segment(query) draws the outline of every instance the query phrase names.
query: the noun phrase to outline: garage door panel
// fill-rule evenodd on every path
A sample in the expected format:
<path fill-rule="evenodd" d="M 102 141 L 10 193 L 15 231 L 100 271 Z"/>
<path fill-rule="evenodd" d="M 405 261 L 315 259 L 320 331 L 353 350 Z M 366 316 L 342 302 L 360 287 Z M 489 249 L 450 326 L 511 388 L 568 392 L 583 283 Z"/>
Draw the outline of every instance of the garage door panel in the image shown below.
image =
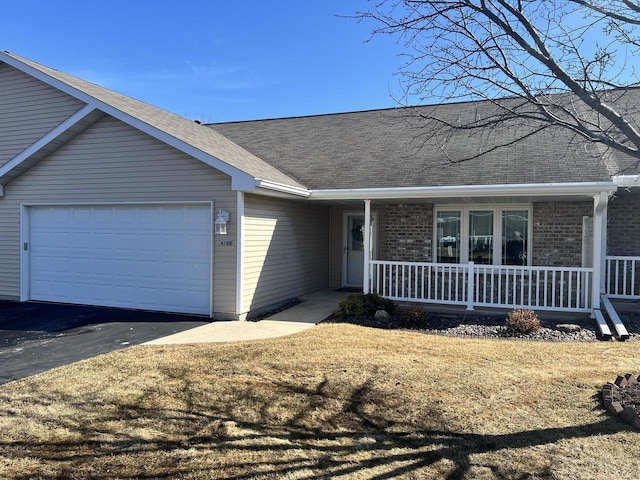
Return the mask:
<path fill-rule="evenodd" d="M 149 205 L 119 206 L 34 207 L 30 208 L 30 295 L 32 299 L 182 312 L 208 314 L 210 309 L 211 221 L 210 207 L 203 205 Z"/>

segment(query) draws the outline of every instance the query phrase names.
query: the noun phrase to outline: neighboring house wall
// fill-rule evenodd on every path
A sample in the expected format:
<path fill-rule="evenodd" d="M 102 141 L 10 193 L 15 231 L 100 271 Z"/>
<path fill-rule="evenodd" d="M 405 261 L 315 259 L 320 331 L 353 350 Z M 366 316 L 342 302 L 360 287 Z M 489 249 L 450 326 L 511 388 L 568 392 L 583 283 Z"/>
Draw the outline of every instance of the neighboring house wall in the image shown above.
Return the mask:
<path fill-rule="evenodd" d="M 582 233 L 584 216 L 593 216 L 593 201 L 556 201 L 552 202 L 533 202 L 533 253 L 532 264 L 536 266 L 557 266 L 580 267 L 582 263 Z"/>
<path fill-rule="evenodd" d="M 6 163 L 84 106 L 81 102 L 5 64 L 0 63 L 0 167 Z"/>
<path fill-rule="evenodd" d="M 244 219 L 243 312 L 254 312 L 307 293 L 327 288 L 329 284 L 329 207 L 316 206 L 304 201 L 293 201 L 247 194 L 245 198 L 245 214 Z"/>
<path fill-rule="evenodd" d="M 111 117 L 106 117 L 32 168 L 5 186 L 5 198 L 0 198 L 0 272 L 0 297 L 18 298 L 20 293 L 20 204 L 87 203 L 215 201 L 215 206 L 228 211 L 231 219 L 236 218 L 236 193 L 230 190 L 230 177 Z M 216 316 L 232 318 L 235 313 L 236 262 L 236 222 L 231 221 L 228 226 L 229 233 L 224 239 L 233 241 L 233 246 L 214 248 L 214 293 L 213 303 Z"/>
<path fill-rule="evenodd" d="M 433 204 L 397 204 L 395 205 L 386 205 L 384 209 L 386 220 L 384 228 L 384 260 L 395 261 L 426 262 L 432 262 L 433 220 Z"/>
<path fill-rule="evenodd" d="M 609 200 L 608 209 L 608 228 L 607 251 L 607 255 L 626 256 L 636 256 L 640 255 L 640 189 L 634 188 L 628 192 L 623 190 L 616 192 L 615 197 Z"/>

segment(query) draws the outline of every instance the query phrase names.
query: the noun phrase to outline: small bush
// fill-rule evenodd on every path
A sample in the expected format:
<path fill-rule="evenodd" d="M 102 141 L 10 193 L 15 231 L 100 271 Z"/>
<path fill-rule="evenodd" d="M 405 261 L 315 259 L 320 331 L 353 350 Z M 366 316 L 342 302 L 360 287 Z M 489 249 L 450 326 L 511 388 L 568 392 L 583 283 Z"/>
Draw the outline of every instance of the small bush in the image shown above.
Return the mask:
<path fill-rule="evenodd" d="M 429 313 L 425 309 L 420 306 L 416 305 L 411 305 L 402 309 L 400 315 L 400 322 L 403 327 L 407 328 L 411 328 L 422 327 L 426 325 L 428 320 Z"/>
<path fill-rule="evenodd" d="M 540 321 L 535 312 L 530 309 L 523 309 L 519 308 L 510 312 L 506 318 L 506 325 L 509 330 L 516 333 L 520 333 L 524 334 L 536 332 L 541 329 Z"/>
<path fill-rule="evenodd" d="M 371 293 L 365 294 L 360 293 L 356 294 L 351 294 L 339 302 L 339 306 L 335 313 L 335 315 L 341 318 L 350 317 L 372 317 L 377 310 L 385 310 L 388 314 L 393 314 L 397 308 L 397 304 L 393 301 L 382 297 L 375 293 Z"/>

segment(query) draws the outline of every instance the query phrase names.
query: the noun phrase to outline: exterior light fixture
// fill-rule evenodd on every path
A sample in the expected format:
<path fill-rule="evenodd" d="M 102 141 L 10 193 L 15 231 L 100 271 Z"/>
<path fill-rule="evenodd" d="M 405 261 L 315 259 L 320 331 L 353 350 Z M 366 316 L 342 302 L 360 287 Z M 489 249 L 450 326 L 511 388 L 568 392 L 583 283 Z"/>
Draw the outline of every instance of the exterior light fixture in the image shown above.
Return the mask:
<path fill-rule="evenodd" d="M 214 233 L 217 235 L 227 235 L 227 223 L 229 219 L 229 213 L 219 208 L 218 214 L 214 222 Z"/>

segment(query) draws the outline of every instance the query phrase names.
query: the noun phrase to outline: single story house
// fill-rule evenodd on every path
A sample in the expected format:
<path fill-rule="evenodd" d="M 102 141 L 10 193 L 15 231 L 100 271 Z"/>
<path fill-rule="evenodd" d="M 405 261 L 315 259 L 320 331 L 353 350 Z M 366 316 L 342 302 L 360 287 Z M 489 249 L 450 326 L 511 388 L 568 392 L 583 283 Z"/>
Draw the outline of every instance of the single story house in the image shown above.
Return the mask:
<path fill-rule="evenodd" d="M 603 297 L 640 298 L 640 172 L 635 161 L 557 129 L 538 129 L 524 121 L 499 122 L 485 128 L 439 134 L 438 127 L 465 119 L 493 117 L 496 107 L 492 102 L 473 102 L 314 116 L 205 125 L 189 120 L 16 55 L 0 51 L 0 299 L 52 301 L 202 314 L 218 319 L 241 319 L 303 294 L 327 288 L 359 287 L 398 300 L 478 306 L 513 307 L 598 313 Z M 424 122 L 437 114 L 439 121 Z"/>

